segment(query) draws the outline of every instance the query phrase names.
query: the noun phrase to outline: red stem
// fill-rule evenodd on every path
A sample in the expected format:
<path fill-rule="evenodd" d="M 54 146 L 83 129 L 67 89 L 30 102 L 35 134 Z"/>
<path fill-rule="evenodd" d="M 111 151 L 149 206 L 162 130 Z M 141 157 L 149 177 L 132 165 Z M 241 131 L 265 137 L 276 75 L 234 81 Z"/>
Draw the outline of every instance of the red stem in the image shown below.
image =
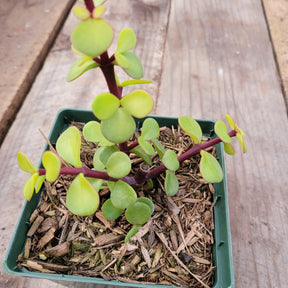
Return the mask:
<path fill-rule="evenodd" d="M 93 0 L 83 0 L 85 1 L 85 5 L 88 10 L 89 10 L 90 14 L 92 14 L 95 7 Z"/>

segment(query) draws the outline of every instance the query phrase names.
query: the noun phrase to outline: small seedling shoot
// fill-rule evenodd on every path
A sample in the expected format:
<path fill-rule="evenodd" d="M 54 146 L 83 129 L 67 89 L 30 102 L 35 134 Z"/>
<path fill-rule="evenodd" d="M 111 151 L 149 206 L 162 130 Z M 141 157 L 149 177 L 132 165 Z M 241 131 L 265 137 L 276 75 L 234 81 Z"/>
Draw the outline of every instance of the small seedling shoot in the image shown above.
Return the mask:
<path fill-rule="evenodd" d="M 201 128 L 197 121 L 188 116 L 179 117 L 178 123 L 182 130 L 191 137 L 194 146 L 178 157 L 172 149 L 166 149 L 158 139 L 160 132 L 159 125 L 154 119 L 147 117 L 153 108 L 153 99 L 147 92 L 139 88 L 126 94 L 125 87 L 135 85 L 152 83 L 148 80 L 143 78 L 143 70 L 141 62 L 131 50 L 136 46 L 136 36 L 133 30 L 125 27 L 118 36 L 116 50 L 112 53 L 108 51 L 115 36 L 112 28 L 102 17 L 105 11 L 102 0 L 84 0 L 82 6 L 74 7 L 73 12 L 80 20 L 71 35 L 72 49 L 79 57 L 70 69 L 67 80 L 72 82 L 89 70 L 100 69 L 103 73 L 108 89 L 94 98 L 91 108 L 95 116 L 95 120 L 87 123 L 81 131 L 74 126 L 70 127 L 59 136 L 56 144 L 55 151 L 46 151 L 42 158 L 43 168 L 36 168 L 22 152 L 18 152 L 17 157 L 18 163 L 21 169 L 31 174 L 24 187 L 23 191 L 25 198 L 29 201 L 35 193 L 39 192 L 44 181 L 54 182 L 61 175 L 74 175 L 74 179 L 69 187 L 66 198 L 66 206 L 74 215 L 85 216 L 91 215 L 100 209 L 108 220 L 114 220 L 124 213 L 132 228 L 125 238 L 127 242 L 152 216 L 154 209 L 154 203 L 147 197 L 138 197 L 134 187 L 149 182 L 163 172 L 165 176 L 165 190 L 168 196 L 173 196 L 177 194 L 179 185 L 176 172 L 182 162 L 196 155 L 201 155 L 200 166 L 200 172 L 206 181 L 212 183 L 222 182 L 223 172 L 216 158 L 208 152 L 209 148 L 223 141 L 225 152 L 230 155 L 234 154 L 232 143 L 232 138 L 236 137 L 245 153 L 247 148 L 243 138 L 245 134 L 237 125 L 230 116 L 226 114 L 229 130 L 224 122 L 220 120 L 215 123 L 214 131 L 218 137 L 204 141 Z M 85 167 L 80 158 L 82 133 L 87 142 L 97 143 L 97 149 L 94 155 L 92 169 Z M 134 153 L 143 158 L 143 163 L 136 173 L 130 173 L 133 167 L 130 155 Z M 110 190 L 110 198 L 99 208 L 100 199 L 99 191 L 105 188 Z M 122 69 L 131 78 L 120 83 L 116 73 L 116 69 Z M 135 134 L 136 128 L 135 119 L 144 119 L 141 130 Z M 158 167 L 152 167 L 152 158 L 157 155 L 162 160 Z"/>

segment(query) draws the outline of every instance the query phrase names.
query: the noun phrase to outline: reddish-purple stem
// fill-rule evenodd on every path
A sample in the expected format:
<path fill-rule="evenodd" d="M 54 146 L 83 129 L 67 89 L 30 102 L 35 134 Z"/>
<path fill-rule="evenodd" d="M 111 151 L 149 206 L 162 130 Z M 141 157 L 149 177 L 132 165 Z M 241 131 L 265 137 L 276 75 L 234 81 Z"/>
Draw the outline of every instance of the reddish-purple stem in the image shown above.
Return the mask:
<path fill-rule="evenodd" d="M 95 7 L 93 0 L 83 0 L 85 1 L 85 5 L 88 10 L 89 10 L 90 14 L 92 14 Z"/>

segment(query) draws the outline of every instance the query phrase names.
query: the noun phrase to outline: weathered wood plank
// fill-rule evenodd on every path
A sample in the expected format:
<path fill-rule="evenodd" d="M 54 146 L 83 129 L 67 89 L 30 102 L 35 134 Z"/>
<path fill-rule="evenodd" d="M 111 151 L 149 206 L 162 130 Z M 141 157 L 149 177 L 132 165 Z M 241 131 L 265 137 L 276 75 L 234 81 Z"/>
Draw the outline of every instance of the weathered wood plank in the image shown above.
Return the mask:
<path fill-rule="evenodd" d="M 0 99 L 1 103 L 0 108 L 0 143 L 1 143 L 26 95 L 46 56 L 74 0 L 56 1 L 57 0 L 45 1 L 23 1 L 14 0 L 10 1 L 1 1 L 0 8 L 0 26 L 1 34 L 0 57 L 1 68 L 0 75 Z"/>
<path fill-rule="evenodd" d="M 273 44 L 277 61 L 279 67 L 280 73 L 280 79 L 282 82 L 283 88 L 286 98 L 286 104 L 288 108 L 288 55 L 287 51 L 288 43 L 288 16 L 287 18 L 288 12 L 288 2 L 284 0 L 263 0 L 263 5 L 267 19 L 271 37 Z"/>
<path fill-rule="evenodd" d="M 0 201 L 1 221 L 0 227 L 1 231 L 0 236 L 0 262 L 2 262 L 23 203 L 22 191 L 27 175 L 19 170 L 16 161 L 16 152 L 21 149 L 35 164 L 39 161 L 45 142 L 38 131 L 38 127 L 47 135 L 58 110 L 66 107 L 89 109 L 94 97 L 99 93 L 107 90 L 100 71 L 90 71 L 72 83 L 66 83 L 66 78 L 73 61 L 78 57 L 71 52 L 70 33 L 79 21 L 70 15 L 47 58 L 13 124 L 2 145 L 0 152 L 0 160 L 2 164 L 0 168 L 0 199 L 7 199 L 4 201 Z M 125 27 L 130 27 L 134 29 L 138 39 L 138 43 L 135 52 L 144 64 L 145 77 L 155 81 L 149 87 L 151 94 L 156 95 L 160 79 L 161 67 L 170 5 L 170 1 L 144 0 L 122 0 L 120 1 L 109 1 L 104 5 L 107 7 L 106 18 L 116 30 L 115 41 L 120 30 Z M 61 288 L 66 286 L 62 284 L 40 279 L 23 279 L 3 274 L 2 266 L 0 270 L 1 276 L 0 287 L 18 287 Z M 93 284 L 82 284 L 72 284 L 68 287 L 95 287 Z M 121 81 L 128 79 L 124 74 L 118 73 Z M 153 53 L 155 46 L 159 49 L 157 53 Z M 14 175 L 17 175 L 17 181 L 15 181 Z"/>
<path fill-rule="evenodd" d="M 223 118 L 225 112 L 229 112 L 247 133 L 248 151 L 247 155 L 241 156 L 240 151 L 232 159 L 227 157 L 227 166 L 232 238 L 236 287 L 288 287 L 288 258 L 287 254 L 288 244 L 287 240 L 288 234 L 287 224 L 288 212 L 286 208 L 288 197 L 287 191 L 288 159 L 287 153 L 288 135 L 286 110 L 274 60 L 273 53 L 260 1 L 187 1 L 172 1 L 160 91 L 156 110 L 158 114 L 175 115 L 186 114 L 201 118 L 216 119 Z M 272 6 L 278 1 L 271 1 Z"/>

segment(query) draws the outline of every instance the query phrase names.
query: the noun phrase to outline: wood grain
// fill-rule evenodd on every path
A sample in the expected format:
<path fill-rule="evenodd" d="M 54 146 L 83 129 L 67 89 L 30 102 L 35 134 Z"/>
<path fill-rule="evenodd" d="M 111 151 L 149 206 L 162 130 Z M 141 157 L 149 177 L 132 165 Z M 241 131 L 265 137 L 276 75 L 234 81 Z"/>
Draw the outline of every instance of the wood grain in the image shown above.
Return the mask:
<path fill-rule="evenodd" d="M 166 0 L 123 0 L 107 2 L 106 16 L 117 32 L 124 27 L 133 27 L 138 38 L 138 44 L 134 51 L 144 64 L 145 78 L 153 79 L 153 85 L 147 86 L 155 101 L 155 113 L 163 115 L 190 115 L 197 118 L 216 119 L 222 118 L 227 111 L 247 134 L 248 154 L 242 155 L 238 146 L 234 157 L 226 158 L 229 195 L 229 202 L 234 266 L 236 287 L 288 287 L 288 244 L 287 211 L 288 196 L 287 192 L 288 128 L 284 99 L 278 79 L 277 70 L 261 1 L 239 0 L 235 1 L 221 0 L 170 1 Z M 69 34 L 78 22 L 74 17 L 69 16 L 32 87 L 0 150 L 0 198 L 6 200 L 0 202 L 1 219 L 0 230 L 0 259 L 1 263 L 24 200 L 19 196 L 27 175 L 18 171 L 16 160 L 16 150 L 22 150 L 35 164 L 39 161 L 44 145 L 44 141 L 37 130 L 39 127 L 47 135 L 58 109 L 65 107 L 89 109 L 91 101 L 98 93 L 106 90 L 100 71 L 91 71 L 71 84 L 65 82 L 68 70 L 76 58 L 70 50 Z M 69 284 L 57 283 L 46 280 L 21 278 L 5 275 L 0 269 L 1 277 L 0 287 L 50 288 L 75 287 L 98 287 L 91 284 Z M 119 72 L 120 79 L 125 76 Z"/>
<path fill-rule="evenodd" d="M 0 6 L 0 26 L 1 34 L 0 57 L 1 68 L 0 75 L 0 99 L 1 103 L 0 108 L 0 145 L 3 140 L 18 111 L 40 68 L 59 31 L 74 0 L 56 1 L 57 0 L 46 1 L 32 0 L 34 1 L 15 0 L 10 1 L 1 1 Z"/>
<path fill-rule="evenodd" d="M 286 105 L 288 108 L 288 53 L 287 49 L 288 45 L 288 16 L 288 2 L 284 0 L 263 0 L 263 5 L 269 28 L 272 42 L 274 47 L 275 55 L 279 67 L 280 75 L 280 79 L 283 89 L 286 100 Z"/>

